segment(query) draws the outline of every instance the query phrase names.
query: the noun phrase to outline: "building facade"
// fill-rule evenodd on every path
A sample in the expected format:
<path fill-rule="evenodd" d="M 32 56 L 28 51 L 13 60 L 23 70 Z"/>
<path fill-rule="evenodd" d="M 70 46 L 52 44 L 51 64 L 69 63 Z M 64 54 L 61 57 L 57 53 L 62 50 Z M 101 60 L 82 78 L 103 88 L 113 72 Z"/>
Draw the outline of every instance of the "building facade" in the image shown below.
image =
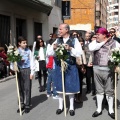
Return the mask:
<path fill-rule="evenodd" d="M 97 28 L 102 27 L 107 28 L 107 7 L 108 1 L 106 0 L 95 0 L 95 28 Z"/>
<path fill-rule="evenodd" d="M 119 18 L 120 11 L 119 7 L 120 3 L 120 0 L 108 0 L 107 13 L 108 13 L 107 16 L 108 16 L 107 19 L 107 29 L 109 30 L 111 28 L 115 28 L 117 30 L 119 29 L 118 25 L 119 27 L 120 17 Z"/>
<path fill-rule="evenodd" d="M 59 24 L 63 23 L 63 21 L 61 15 L 61 0 L 51 0 L 51 1 L 53 8 L 51 11 L 50 15 L 49 16 L 49 24 L 48 22 L 49 26 L 49 33 L 58 33 L 58 28 Z"/>
<path fill-rule="evenodd" d="M 0 0 L 0 46 L 4 46 L 4 44 L 15 43 L 17 44 L 17 40 L 18 36 L 24 36 L 28 41 L 28 45 L 34 44 L 33 43 L 34 40 L 35 42 L 37 35 L 42 35 L 43 39 L 45 41 L 49 39 L 49 34 L 54 31 L 58 29 L 57 28 L 62 21 L 59 16 L 61 16 L 61 9 L 58 5 L 57 7 L 58 1 L 59 0 Z M 56 22 L 52 21 L 55 19 L 56 19 Z M 52 20 L 51 19 L 52 17 Z"/>
<path fill-rule="evenodd" d="M 94 15 L 95 17 L 95 0 L 70 0 L 71 8 L 71 14 L 70 19 L 64 20 L 64 22 L 69 24 L 70 25 L 70 29 L 73 30 L 94 30 L 95 19 Z"/>
<path fill-rule="evenodd" d="M 90 30 L 94 31 L 94 29 L 100 27 L 105 27 L 106 29 L 107 25 L 107 0 L 69 0 L 71 3 L 71 15 L 70 19 L 64 20 L 64 22 L 70 24 L 71 30 Z M 62 0 L 65 1 L 67 0 Z"/>

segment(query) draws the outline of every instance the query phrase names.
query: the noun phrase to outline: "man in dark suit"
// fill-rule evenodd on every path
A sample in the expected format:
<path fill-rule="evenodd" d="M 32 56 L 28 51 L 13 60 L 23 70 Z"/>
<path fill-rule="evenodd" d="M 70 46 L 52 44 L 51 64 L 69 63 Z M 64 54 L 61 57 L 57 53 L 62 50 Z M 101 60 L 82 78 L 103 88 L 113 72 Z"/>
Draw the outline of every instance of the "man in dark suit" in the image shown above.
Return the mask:
<path fill-rule="evenodd" d="M 90 32 L 86 32 L 85 36 L 85 40 L 83 46 L 85 52 L 86 60 L 86 64 L 87 62 L 86 67 L 86 79 L 87 89 L 86 94 L 92 93 L 91 92 L 91 77 L 93 79 L 93 69 L 92 65 L 89 64 L 89 59 L 91 55 L 91 51 L 90 53 L 88 46 L 90 44 L 91 40 L 91 33 Z M 92 80 L 92 81 L 93 81 L 94 80 Z"/>
<path fill-rule="evenodd" d="M 113 28 L 111 28 L 109 32 L 112 39 L 113 39 L 120 43 L 120 37 L 119 39 L 116 35 L 116 30 Z"/>

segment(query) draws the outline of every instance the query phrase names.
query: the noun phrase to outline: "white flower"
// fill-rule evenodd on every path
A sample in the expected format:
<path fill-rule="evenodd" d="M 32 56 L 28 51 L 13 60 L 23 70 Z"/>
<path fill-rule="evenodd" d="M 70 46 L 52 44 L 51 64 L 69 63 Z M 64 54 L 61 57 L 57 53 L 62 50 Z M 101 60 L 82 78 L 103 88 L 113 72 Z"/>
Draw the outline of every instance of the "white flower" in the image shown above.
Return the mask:
<path fill-rule="evenodd" d="M 110 50 L 113 52 L 116 50 L 114 48 Z"/>
<path fill-rule="evenodd" d="M 13 49 L 8 49 L 7 53 L 9 54 L 13 52 Z"/>
<path fill-rule="evenodd" d="M 61 49 L 60 51 L 59 51 L 62 56 L 63 54 L 62 50 Z"/>
<path fill-rule="evenodd" d="M 9 49 L 13 49 L 15 47 L 11 45 L 7 48 Z"/>
<path fill-rule="evenodd" d="M 15 51 L 14 52 L 15 56 L 19 56 L 17 55 L 19 54 L 17 50 Z"/>
<path fill-rule="evenodd" d="M 115 51 L 119 51 L 119 48 L 115 48 Z"/>
<path fill-rule="evenodd" d="M 62 45 L 61 50 L 64 50 L 64 47 Z"/>
<path fill-rule="evenodd" d="M 111 60 L 109 61 L 114 62 L 114 58 L 113 60 L 112 56 L 108 56 L 108 60 Z"/>
<path fill-rule="evenodd" d="M 118 62 L 119 62 L 119 59 L 115 60 Z"/>

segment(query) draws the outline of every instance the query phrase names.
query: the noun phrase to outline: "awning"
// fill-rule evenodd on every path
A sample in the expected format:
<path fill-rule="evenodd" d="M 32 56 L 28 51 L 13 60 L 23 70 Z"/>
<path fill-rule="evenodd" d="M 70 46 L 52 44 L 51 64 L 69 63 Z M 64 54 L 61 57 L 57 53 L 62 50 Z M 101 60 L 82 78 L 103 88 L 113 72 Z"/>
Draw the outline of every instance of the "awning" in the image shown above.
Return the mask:
<path fill-rule="evenodd" d="M 24 5 L 37 10 L 44 13 L 49 14 L 51 11 L 53 7 L 52 6 L 52 5 L 47 4 L 39 0 L 10 0 L 16 3 L 20 3 L 18 4 Z"/>

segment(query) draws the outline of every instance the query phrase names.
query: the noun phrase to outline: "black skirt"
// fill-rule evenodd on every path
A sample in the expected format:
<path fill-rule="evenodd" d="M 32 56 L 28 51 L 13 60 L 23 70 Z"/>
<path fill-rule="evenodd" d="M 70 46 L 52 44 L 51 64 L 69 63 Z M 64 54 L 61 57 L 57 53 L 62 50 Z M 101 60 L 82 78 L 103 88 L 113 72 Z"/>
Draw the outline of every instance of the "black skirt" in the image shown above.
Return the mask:
<path fill-rule="evenodd" d="M 39 70 L 46 70 L 46 64 L 45 60 L 41 60 L 43 61 L 39 61 Z"/>

